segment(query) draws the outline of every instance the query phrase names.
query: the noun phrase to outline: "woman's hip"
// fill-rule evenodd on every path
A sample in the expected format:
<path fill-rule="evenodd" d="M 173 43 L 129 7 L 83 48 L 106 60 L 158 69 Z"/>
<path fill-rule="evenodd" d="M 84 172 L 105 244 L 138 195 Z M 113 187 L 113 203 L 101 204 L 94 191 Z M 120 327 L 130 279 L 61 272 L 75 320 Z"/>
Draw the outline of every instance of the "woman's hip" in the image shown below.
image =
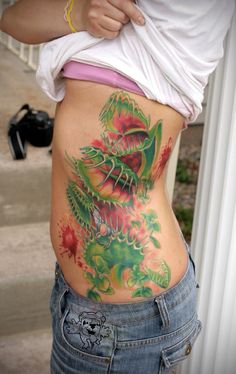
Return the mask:
<path fill-rule="evenodd" d="M 191 350 L 192 346 L 200 331 L 201 325 L 197 318 L 196 307 L 196 284 L 192 262 L 189 259 L 187 271 L 178 284 L 162 294 L 145 301 L 132 303 L 100 303 L 79 295 L 66 282 L 58 265 L 56 269 L 56 278 L 51 301 L 51 308 L 53 323 L 54 342 L 52 356 L 52 367 L 59 367 L 62 373 L 70 373 L 74 372 L 85 373 L 125 373 L 129 374 L 136 373 L 167 373 L 169 369 L 188 356 Z"/>

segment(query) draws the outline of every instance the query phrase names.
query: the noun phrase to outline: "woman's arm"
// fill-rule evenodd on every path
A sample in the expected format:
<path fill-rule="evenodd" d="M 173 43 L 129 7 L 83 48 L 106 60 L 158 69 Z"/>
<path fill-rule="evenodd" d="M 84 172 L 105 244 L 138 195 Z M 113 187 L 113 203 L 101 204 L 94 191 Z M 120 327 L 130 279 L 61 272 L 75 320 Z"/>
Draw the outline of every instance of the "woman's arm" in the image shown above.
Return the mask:
<path fill-rule="evenodd" d="M 68 34 L 70 30 L 67 23 L 63 19 L 65 3 L 65 0 L 20 0 L 11 6 L 5 9 L 2 16 L 1 23 L 1 30 L 22 42 L 30 44 L 35 44 L 48 41 L 55 38 Z"/>
<path fill-rule="evenodd" d="M 65 35 L 72 32 L 64 19 L 64 10 L 67 0 L 18 0 L 15 4 L 7 8 L 3 13 L 0 23 L 0 29 L 22 42 L 29 44 L 36 44 L 48 41 Z M 72 22 L 78 31 L 82 31 L 86 30 L 96 37 L 103 37 L 111 39 L 116 37 L 123 26 L 131 19 L 140 24 L 144 24 L 144 20 L 142 15 L 135 6 L 132 0 L 75 0 L 72 15 Z"/>

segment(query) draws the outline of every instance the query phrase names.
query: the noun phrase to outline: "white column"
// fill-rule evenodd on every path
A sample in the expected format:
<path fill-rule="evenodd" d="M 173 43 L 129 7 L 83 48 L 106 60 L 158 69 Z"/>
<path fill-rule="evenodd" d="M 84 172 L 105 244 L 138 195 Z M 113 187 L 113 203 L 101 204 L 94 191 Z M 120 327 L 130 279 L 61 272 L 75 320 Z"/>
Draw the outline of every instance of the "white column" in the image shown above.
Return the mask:
<path fill-rule="evenodd" d="M 225 57 L 220 63 L 210 85 L 202 149 L 194 222 L 192 243 L 193 253 L 198 271 L 198 277 L 200 285 L 198 306 L 199 316 L 203 323 L 203 330 L 193 350 L 192 357 L 184 364 L 179 372 L 183 374 L 236 374 L 236 368 L 236 14 L 225 44 Z"/>

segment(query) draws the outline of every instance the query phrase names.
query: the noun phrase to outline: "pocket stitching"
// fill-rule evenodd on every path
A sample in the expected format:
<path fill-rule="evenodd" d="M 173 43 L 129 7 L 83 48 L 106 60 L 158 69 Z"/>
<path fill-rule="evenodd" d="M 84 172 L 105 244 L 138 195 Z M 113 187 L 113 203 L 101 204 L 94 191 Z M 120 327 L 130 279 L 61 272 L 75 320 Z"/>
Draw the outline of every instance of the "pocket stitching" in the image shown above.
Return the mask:
<path fill-rule="evenodd" d="M 175 359 L 170 362 L 167 355 L 168 351 L 173 350 L 176 346 L 176 352 L 182 348 L 188 341 L 191 341 L 191 346 L 192 348 L 201 330 L 201 322 L 198 320 L 196 320 L 196 323 L 194 327 L 190 332 L 187 337 L 186 337 L 179 342 L 172 346 L 162 350 L 162 360 L 164 363 L 166 368 L 168 369 L 174 366 L 189 356 L 187 355 L 182 355 L 178 358 Z M 160 374 L 163 372 L 161 371 L 160 370 Z"/>
<path fill-rule="evenodd" d="M 193 322 L 196 318 L 196 314 L 194 314 L 190 321 L 189 320 L 186 324 L 174 331 L 166 334 L 155 337 L 143 339 L 141 339 L 133 341 L 117 341 L 117 347 L 120 349 L 125 348 L 129 348 L 146 345 L 149 344 L 156 344 L 168 339 L 170 339 L 174 337 L 179 334 L 182 334 L 189 331 Z"/>

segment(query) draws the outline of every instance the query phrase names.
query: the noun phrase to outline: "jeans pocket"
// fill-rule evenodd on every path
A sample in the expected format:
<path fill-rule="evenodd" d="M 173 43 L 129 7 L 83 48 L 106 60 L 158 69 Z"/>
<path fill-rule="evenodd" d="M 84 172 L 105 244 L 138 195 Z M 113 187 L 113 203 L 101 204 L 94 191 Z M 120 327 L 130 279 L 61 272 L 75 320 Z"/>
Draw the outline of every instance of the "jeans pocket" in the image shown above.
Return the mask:
<path fill-rule="evenodd" d="M 66 373 L 70 374 L 74 373 L 107 374 L 109 371 L 111 357 L 100 356 L 90 351 L 83 350 L 82 346 L 80 343 L 80 336 L 77 324 L 76 323 L 68 325 L 68 317 L 70 313 L 70 308 L 66 305 L 61 318 L 58 323 L 57 327 L 54 331 L 52 352 L 51 357 L 51 373 Z"/>
<path fill-rule="evenodd" d="M 113 334 L 110 328 L 104 325 L 104 316 L 99 312 L 84 311 L 80 306 L 71 304 L 70 300 L 70 291 L 68 288 L 64 288 L 60 294 L 57 301 L 57 308 L 58 308 L 56 328 L 54 332 L 54 337 L 58 347 L 59 347 L 67 353 L 71 358 L 78 359 L 78 358 L 101 364 L 106 366 L 110 362 L 111 352 L 113 346 L 112 342 Z"/>
<path fill-rule="evenodd" d="M 162 349 L 161 356 L 159 372 L 158 374 L 167 374 L 171 372 L 177 364 L 181 362 L 187 358 L 190 354 L 193 346 L 201 330 L 201 323 L 199 320 L 195 320 L 193 329 L 188 333 L 188 335 L 183 338 L 177 343 L 169 347 Z"/>
<path fill-rule="evenodd" d="M 88 359 L 91 359 L 97 361 L 106 361 L 110 358 L 105 356 L 98 354 L 96 347 L 101 347 L 102 339 L 103 335 L 101 334 L 101 330 L 99 325 L 99 331 L 94 328 L 95 324 L 97 324 L 97 321 L 89 319 L 88 317 L 85 319 L 76 320 L 76 317 L 74 317 L 74 313 L 69 310 L 71 309 L 66 309 L 61 321 L 60 326 L 60 334 L 62 339 L 61 341 L 65 349 L 77 355 L 83 356 Z M 91 326 L 92 324 L 93 331 L 91 331 Z"/>

